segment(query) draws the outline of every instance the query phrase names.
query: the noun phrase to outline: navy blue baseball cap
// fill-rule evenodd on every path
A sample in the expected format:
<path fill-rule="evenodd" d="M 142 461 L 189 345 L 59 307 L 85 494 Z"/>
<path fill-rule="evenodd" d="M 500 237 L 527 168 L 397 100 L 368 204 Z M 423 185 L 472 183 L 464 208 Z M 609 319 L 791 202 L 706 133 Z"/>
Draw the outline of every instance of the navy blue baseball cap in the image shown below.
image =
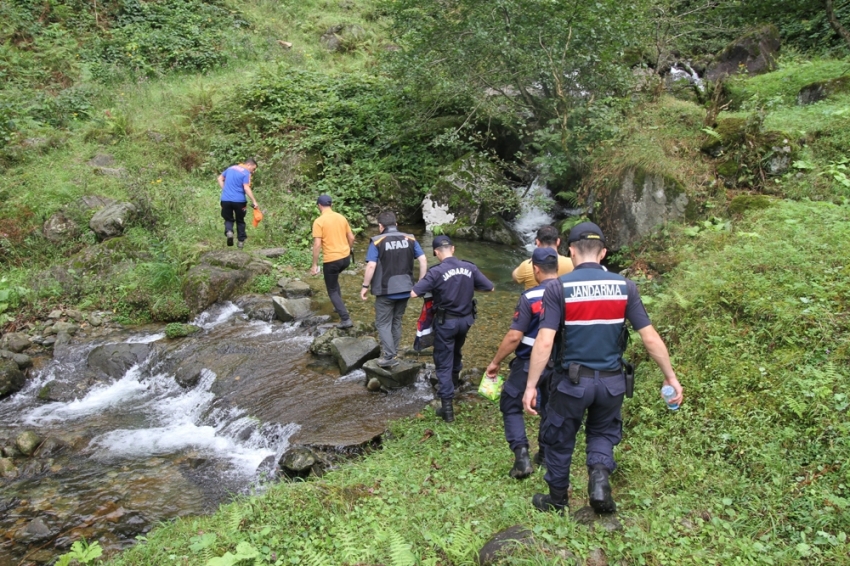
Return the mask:
<path fill-rule="evenodd" d="M 604 235 L 599 226 L 592 222 L 583 222 L 571 228 L 568 239 L 568 244 L 571 244 L 580 240 L 600 240 L 604 246 L 606 244 Z"/>
<path fill-rule="evenodd" d="M 317 200 L 317 204 L 324 206 L 331 206 L 332 204 L 332 200 L 330 196 L 326 194 L 324 194 L 319 196 Z"/>
<path fill-rule="evenodd" d="M 533 251 L 531 260 L 533 265 L 557 265 L 558 261 L 558 254 L 554 249 L 547 247 L 538 247 Z"/>
<path fill-rule="evenodd" d="M 447 246 L 451 246 L 453 245 L 451 240 L 448 236 L 444 235 L 439 235 L 434 237 L 432 244 L 432 248 L 435 250 L 440 247 Z M 433 253 L 436 255 L 436 252 Z"/>

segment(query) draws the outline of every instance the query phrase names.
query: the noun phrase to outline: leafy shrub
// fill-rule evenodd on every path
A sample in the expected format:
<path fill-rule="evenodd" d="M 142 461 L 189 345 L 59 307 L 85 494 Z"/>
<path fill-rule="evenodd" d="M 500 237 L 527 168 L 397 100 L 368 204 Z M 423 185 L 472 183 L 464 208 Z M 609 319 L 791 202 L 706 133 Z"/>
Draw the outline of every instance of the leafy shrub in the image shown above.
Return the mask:
<path fill-rule="evenodd" d="M 226 34 L 245 22 L 236 18 L 219 4 L 197 0 L 175 0 L 167 2 L 143 2 L 139 0 L 127 0 L 122 3 L 120 12 L 116 15 L 113 27 L 106 35 L 95 38 L 89 56 L 94 64 L 91 72 L 101 78 L 110 78 L 116 68 L 126 68 L 139 75 L 152 76 L 173 70 L 185 70 L 204 71 L 222 64 L 227 58 L 224 50 Z"/>

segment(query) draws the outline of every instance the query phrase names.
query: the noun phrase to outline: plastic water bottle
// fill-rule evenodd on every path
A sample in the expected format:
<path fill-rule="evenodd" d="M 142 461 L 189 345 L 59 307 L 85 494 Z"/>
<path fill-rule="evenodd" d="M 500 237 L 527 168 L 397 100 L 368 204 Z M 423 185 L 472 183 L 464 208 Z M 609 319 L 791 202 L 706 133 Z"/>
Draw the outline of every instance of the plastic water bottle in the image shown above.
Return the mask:
<path fill-rule="evenodd" d="M 661 388 L 661 394 L 669 409 L 674 411 L 679 409 L 679 403 L 671 403 L 671 399 L 676 398 L 676 392 L 674 388 L 670 385 L 666 385 Z"/>

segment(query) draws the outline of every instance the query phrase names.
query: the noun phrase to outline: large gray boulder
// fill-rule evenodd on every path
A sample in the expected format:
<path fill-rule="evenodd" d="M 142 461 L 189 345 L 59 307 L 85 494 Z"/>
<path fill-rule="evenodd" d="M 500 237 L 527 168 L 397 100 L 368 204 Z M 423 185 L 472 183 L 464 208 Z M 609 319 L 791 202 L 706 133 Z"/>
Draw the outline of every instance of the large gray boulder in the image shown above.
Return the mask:
<path fill-rule="evenodd" d="M 200 263 L 192 268 L 186 275 L 183 280 L 182 290 L 184 299 L 193 313 L 198 313 L 217 302 L 228 300 L 240 289 L 255 276 L 270 273 L 272 266 L 270 262 L 240 251 L 226 251 L 222 250 L 208 253 L 201 257 Z"/>
<path fill-rule="evenodd" d="M 60 211 L 52 215 L 44 224 L 42 230 L 43 235 L 51 242 L 57 244 L 65 242 L 66 240 L 74 238 L 80 234 L 80 227 L 74 220 L 66 216 L 64 212 Z"/>
<path fill-rule="evenodd" d="M 420 370 L 424 367 L 424 364 L 418 362 L 414 363 L 402 359 L 399 364 L 392 368 L 387 369 L 379 367 L 374 359 L 366 362 L 363 366 L 366 376 L 367 387 L 372 378 L 377 379 L 383 388 L 388 389 L 395 389 L 405 387 L 414 383 Z"/>
<path fill-rule="evenodd" d="M 305 446 L 295 446 L 288 449 L 282 456 L 278 465 L 282 473 L 287 477 L 291 479 L 308 477 L 312 471 L 315 475 L 321 475 L 323 471 L 323 463 L 321 458 L 312 448 Z"/>
<path fill-rule="evenodd" d="M 294 299 L 308 297 L 312 296 L 313 292 L 311 287 L 305 282 L 297 280 L 290 280 L 282 287 L 282 295 L 289 299 Z"/>
<path fill-rule="evenodd" d="M 108 344 L 97 347 L 90 352 L 87 361 L 87 367 L 93 377 L 101 379 L 105 378 L 119 379 L 125 375 L 128 369 L 135 365 L 142 363 L 150 354 L 152 347 L 148 344 L 139 344 L 120 343 L 116 344 Z"/>
<path fill-rule="evenodd" d="M 720 53 L 716 56 L 714 61 L 709 67 L 706 74 L 708 80 L 715 81 L 727 76 L 737 74 L 743 71 L 750 75 L 766 73 L 776 69 L 776 58 L 781 46 L 781 42 L 778 29 L 772 25 L 767 25 L 749 32 L 731 43 Z"/>
<path fill-rule="evenodd" d="M 25 376 L 16 363 L 12 360 L 0 359 L 0 398 L 19 391 L 23 386 L 25 381 Z"/>
<path fill-rule="evenodd" d="M 335 339 L 331 341 L 331 352 L 336 360 L 341 372 L 343 375 L 360 368 L 369 360 L 376 358 L 380 355 L 380 346 L 375 338 L 368 336 L 358 338 L 344 337 Z"/>
<path fill-rule="evenodd" d="M 97 211 L 89 222 L 89 226 L 101 240 L 120 236 L 136 212 L 136 207 L 132 204 L 128 202 L 116 202 L 108 205 Z"/>
<path fill-rule="evenodd" d="M 283 322 L 289 322 L 303 318 L 309 315 L 311 311 L 310 306 L 311 302 L 309 298 L 290 299 L 276 296 L 272 298 L 272 302 L 277 319 Z"/>
<path fill-rule="evenodd" d="M 27 335 L 23 333 L 6 333 L 0 341 L 0 345 L 3 349 L 8 350 L 14 353 L 19 353 L 30 347 L 31 343 Z"/>
<path fill-rule="evenodd" d="M 605 234 L 609 250 L 616 250 L 635 241 L 648 234 L 656 227 L 666 222 L 685 219 L 688 208 L 689 200 L 682 185 L 675 180 L 656 174 L 650 174 L 639 168 L 630 168 L 625 172 L 618 185 L 602 199 L 599 224 Z"/>

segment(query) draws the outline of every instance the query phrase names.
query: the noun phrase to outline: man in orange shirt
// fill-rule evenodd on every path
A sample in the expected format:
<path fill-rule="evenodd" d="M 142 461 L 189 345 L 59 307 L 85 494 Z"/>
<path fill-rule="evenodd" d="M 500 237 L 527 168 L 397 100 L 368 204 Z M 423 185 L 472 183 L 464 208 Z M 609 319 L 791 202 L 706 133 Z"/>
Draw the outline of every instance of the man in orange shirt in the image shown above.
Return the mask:
<path fill-rule="evenodd" d="M 332 210 L 332 198 L 328 195 L 320 195 L 317 200 L 317 205 L 320 211 L 320 216 L 314 221 L 312 231 L 313 239 L 311 276 L 319 273 L 318 261 L 320 250 L 323 255 L 323 274 L 328 295 L 336 311 L 340 317 L 339 328 L 348 328 L 353 326 L 349 313 L 342 299 L 339 281 L 339 274 L 349 266 L 351 261 L 351 251 L 355 237 L 346 218 L 342 215 Z"/>

